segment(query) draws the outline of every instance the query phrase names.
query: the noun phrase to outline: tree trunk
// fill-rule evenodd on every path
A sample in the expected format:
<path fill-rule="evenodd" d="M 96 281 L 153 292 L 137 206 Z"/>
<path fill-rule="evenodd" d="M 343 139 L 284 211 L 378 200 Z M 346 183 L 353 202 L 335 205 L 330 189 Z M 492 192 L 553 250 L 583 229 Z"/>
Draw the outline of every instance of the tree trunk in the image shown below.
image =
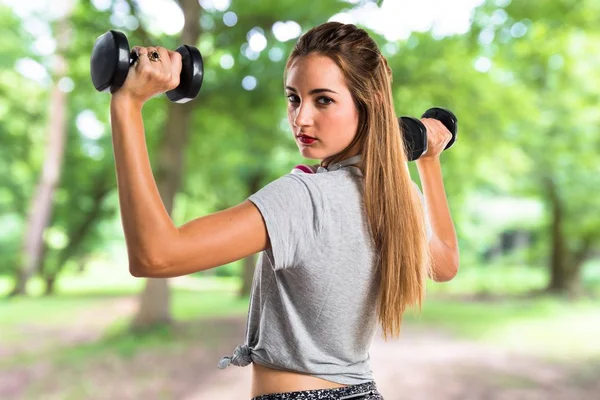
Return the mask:
<path fill-rule="evenodd" d="M 55 189 L 60 179 L 66 136 L 66 112 L 67 94 L 59 88 L 59 82 L 66 74 L 67 65 L 64 55 L 69 45 L 71 36 L 70 15 L 72 8 L 72 1 L 69 10 L 57 23 L 56 37 L 57 45 L 53 70 L 53 81 L 49 109 L 49 122 L 48 139 L 45 152 L 46 156 L 42 169 L 42 173 L 30 205 L 20 261 L 16 271 L 16 282 L 9 296 L 26 295 L 27 281 L 39 270 L 42 259 L 43 235 L 51 220 L 53 199 Z"/>
<path fill-rule="evenodd" d="M 580 246 L 575 249 L 570 249 L 564 230 L 563 224 L 564 218 L 564 208 L 556 186 L 551 178 L 546 178 L 545 185 L 550 198 L 551 216 L 551 251 L 549 268 L 550 270 L 550 280 L 545 291 L 555 294 L 574 296 L 579 294 L 581 289 L 581 268 L 589 255 L 593 241 L 593 236 L 586 236 Z"/>
<path fill-rule="evenodd" d="M 567 272 L 565 268 L 565 247 L 564 238 L 562 234 L 563 226 L 563 210 L 560 198 L 558 195 L 555 185 L 549 177 L 546 182 L 549 195 L 551 214 L 551 238 L 550 271 L 550 281 L 547 289 L 551 292 L 561 292 L 567 289 Z"/>
<path fill-rule="evenodd" d="M 249 296 L 251 291 L 253 280 L 255 268 L 255 261 L 256 259 L 255 254 L 247 257 L 243 260 L 242 281 L 242 285 L 239 292 L 239 297 L 244 297 Z M 256 192 L 260 189 L 260 183 L 263 177 L 255 176 L 250 180 L 249 188 L 249 194 L 252 194 Z"/>
<path fill-rule="evenodd" d="M 46 296 L 51 296 L 55 294 L 55 285 L 57 278 L 58 274 L 56 273 L 52 273 L 54 274 L 49 274 L 44 276 L 44 282 L 45 286 L 43 295 Z"/>
<path fill-rule="evenodd" d="M 192 101 L 185 104 L 169 103 L 166 126 L 164 130 L 159 149 L 156 176 L 157 186 L 167 211 L 171 216 L 173 208 L 174 198 L 179 189 L 182 173 L 183 161 L 189 128 L 189 123 L 195 103 Z M 159 324 L 170 323 L 172 319 L 170 311 L 170 292 L 167 279 L 147 279 L 146 284 L 140 298 L 139 309 L 132 323 L 132 330 L 144 329 Z M 200 33 L 200 6 L 198 0 L 180 0 L 179 3 L 184 13 L 185 21 L 181 37 L 181 42 L 186 44 L 195 45 L 198 41 Z"/>

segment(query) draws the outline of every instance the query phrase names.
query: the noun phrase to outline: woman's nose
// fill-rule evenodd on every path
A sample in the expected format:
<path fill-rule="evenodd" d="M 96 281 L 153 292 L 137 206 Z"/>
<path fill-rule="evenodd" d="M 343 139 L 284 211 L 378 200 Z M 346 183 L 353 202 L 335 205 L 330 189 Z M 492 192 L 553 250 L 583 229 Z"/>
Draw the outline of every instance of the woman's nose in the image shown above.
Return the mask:
<path fill-rule="evenodd" d="M 310 108 L 305 105 L 300 105 L 296 110 L 296 114 L 294 120 L 294 124 L 296 127 L 300 127 L 310 125 L 312 121 L 311 111 L 308 109 Z"/>

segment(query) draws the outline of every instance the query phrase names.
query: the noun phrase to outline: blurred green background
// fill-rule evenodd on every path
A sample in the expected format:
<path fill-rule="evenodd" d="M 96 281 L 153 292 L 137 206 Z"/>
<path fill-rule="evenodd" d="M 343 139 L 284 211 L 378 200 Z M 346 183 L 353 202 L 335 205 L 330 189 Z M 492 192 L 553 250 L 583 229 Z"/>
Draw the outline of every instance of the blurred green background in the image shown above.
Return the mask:
<path fill-rule="evenodd" d="M 460 120 L 457 144 L 442 155 L 444 182 L 460 242 L 461 264 L 457 277 L 448 283 L 429 282 L 427 300 L 421 313 L 409 313 L 400 340 L 385 343 L 378 338 L 371 351 L 376 382 L 386 399 L 599 399 L 600 391 L 600 199 L 596 196 L 600 187 L 600 1 L 541 0 L 382 1 L 340 0 L 305 2 L 286 0 L 64 0 L 60 2 L 1 0 L 0 9 L 0 297 L 0 399 L 250 398 L 250 367 L 216 370 L 218 360 L 243 342 L 255 257 L 189 276 L 167 280 L 136 279 L 129 275 L 119 210 L 109 123 L 109 94 L 96 92 L 90 80 L 90 52 L 97 37 L 112 28 L 125 32 L 131 45 L 160 45 L 174 49 L 184 42 L 199 47 L 205 62 L 205 76 L 200 96 L 188 104 L 172 104 L 163 96 L 150 100 L 143 109 L 149 155 L 163 200 L 176 225 L 235 205 L 305 160 L 300 157 L 287 123 L 282 77 L 285 60 L 300 33 L 329 20 L 354 23 L 370 32 L 393 68 L 395 105 L 398 115 L 419 116 L 432 105 L 450 108 Z M 419 180 L 415 166 L 409 165 L 415 182 Z"/>

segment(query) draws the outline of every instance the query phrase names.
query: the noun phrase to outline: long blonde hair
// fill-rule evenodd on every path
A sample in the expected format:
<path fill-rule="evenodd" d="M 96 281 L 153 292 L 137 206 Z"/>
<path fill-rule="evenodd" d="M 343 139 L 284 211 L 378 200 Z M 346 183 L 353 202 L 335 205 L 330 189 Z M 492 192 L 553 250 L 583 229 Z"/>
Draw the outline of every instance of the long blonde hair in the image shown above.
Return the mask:
<path fill-rule="evenodd" d="M 377 308 L 377 312 L 385 340 L 399 336 L 403 314 L 408 307 L 417 306 L 420 310 L 424 299 L 427 272 L 430 262 L 422 204 L 410 176 L 402 134 L 394 108 L 391 86 L 392 72 L 385 58 L 380 52 L 378 46 L 366 31 L 351 24 L 328 22 L 311 29 L 299 38 L 287 61 L 286 72 L 296 58 L 314 53 L 330 57 L 342 71 L 359 114 L 357 133 L 354 139 L 346 149 L 322 162 L 323 166 L 335 163 L 346 158 L 350 149 L 356 144 L 362 155 L 359 165 L 363 173 L 363 200 L 376 260 L 380 283 Z"/>

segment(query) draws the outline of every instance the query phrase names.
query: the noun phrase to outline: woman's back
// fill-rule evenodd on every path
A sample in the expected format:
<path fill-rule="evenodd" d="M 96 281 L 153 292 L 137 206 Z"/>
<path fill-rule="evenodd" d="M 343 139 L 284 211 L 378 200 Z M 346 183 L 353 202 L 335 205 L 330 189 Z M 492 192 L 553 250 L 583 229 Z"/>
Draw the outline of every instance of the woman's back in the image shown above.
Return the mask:
<path fill-rule="evenodd" d="M 344 385 L 364 383 L 373 380 L 368 350 L 378 323 L 375 314 L 377 292 L 379 285 L 364 213 L 361 193 L 362 177 L 359 168 L 349 166 L 333 171 L 314 174 L 288 174 L 269 184 L 248 198 L 261 210 L 272 242 L 271 248 L 260 253 L 254 277 L 247 327 L 246 344 L 241 350 L 248 356 L 236 364 L 247 365 L 250 360 L 267 367 L 303 373 Z"/>

